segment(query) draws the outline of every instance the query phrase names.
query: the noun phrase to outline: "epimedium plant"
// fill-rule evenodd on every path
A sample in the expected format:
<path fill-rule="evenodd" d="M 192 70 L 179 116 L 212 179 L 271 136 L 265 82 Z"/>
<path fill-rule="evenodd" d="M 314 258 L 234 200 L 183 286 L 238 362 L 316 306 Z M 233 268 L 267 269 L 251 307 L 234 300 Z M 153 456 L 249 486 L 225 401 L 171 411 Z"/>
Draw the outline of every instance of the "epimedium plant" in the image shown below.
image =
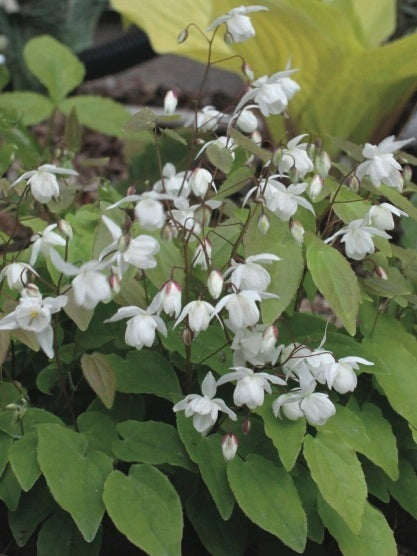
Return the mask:
<path fill-rule="evenodd" d="M 400 150 L 411 142 L 390 136 L 377 145 L 344 143 L 347 156 L 332 162 L 316 136 L 284 136 L 277 145 L 261 142 L 260 117 L 285 116 L 299 90 L 298 71 L 289 67 L 255 80 L 248 65 L 242 64 L 249 88 L 229 114 L 198 104 L 186 134 L 165 126 L 176 115 L 175 93 L 167 94 L 164 117 L 143 108 L 125 125 L 129 133 L 152 142 L 160 178 L 146 189 L 147 175 L 138 193 L 131 185 L 123 198 L 109 183 L 99 188 L 97 202 L 67 203 L 66 191 L 76 188 L 77 174 L 66 151 L 45 152 L 43 163 L 7 181 L 2 204 L 15 214 L 16 224 L 31 227 L 31 238 L 22 246 L 11 233 L 3 242 L 1 343 L 0 492 L 12 536 L 18 548 L 36 542 L 38 554 L 55 554 L 57 538 L 64 554 L 100 554 L 102 538 L 108 539 L 109 521 L 132 544 L 153 556 L 185 554 L 191 527 L 210 554 L 221 555 L 283 545 L 303 554 L 307 540 L 322 544 L 327 529 L 344 554 L 397 554 L 393 531 L 377 506 L 393 497 L 412 515 L 416 516 L 416 372 L 416 251 L 389 241 L 400 217 L 417 220 L 417 210 L 406 197 L 415 190 L 407 164 L 416 160 Z M 208 47 L 207 72 L 213 63 L 211 46 L 221 28 L 230 44 L 251 39 L 255 33 L 249 14 L 267 9 L 263 6 L 236 7 L 214 21 L 207 32 L 191 24 L 178 35 L 181 43 L 197 32 Z M 187 150 L 181 169 L 163 157 L 162 139 Z M 50 52 L 55 70 L 48 75 L 50 89 L 61 85 L 60 49 Z M 318 299 L 318 313 L 302 310 Z"/>

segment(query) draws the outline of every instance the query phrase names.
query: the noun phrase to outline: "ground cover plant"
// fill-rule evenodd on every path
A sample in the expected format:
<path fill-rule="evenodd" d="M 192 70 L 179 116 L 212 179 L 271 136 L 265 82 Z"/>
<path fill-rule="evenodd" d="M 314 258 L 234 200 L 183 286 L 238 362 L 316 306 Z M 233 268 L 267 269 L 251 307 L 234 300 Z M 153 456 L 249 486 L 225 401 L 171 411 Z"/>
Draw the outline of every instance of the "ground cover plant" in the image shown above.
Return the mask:
<path fill-rule="evenodd" d="M 28 68 L 45 87 L 45 93 L 30 93 L 29 101 L 42 107 L 33 118 L 21 92 L 0 95 L 2 223 L 2 245 L 0 344 L 2 371 L 0 386 L 0 498 L 3 502 L 2 531 L 10 530 L 2 551 L 55 554 L 58 541 L 63 554 L 104 554 L 112 534 L 151 555 L 196 554 L 195 541 L 214 555 L 306 550 L 307 541 L 320 544 L 334 538 L 343 554 L 397 555 L 393 531 L 379 507 L 393 497 L 411 516 L 417 517 L 416 315 L 417 251 L 396 242 L 400 219 L 417 220 L 417 209 L 408 199 L 415 190 L 409 165 L 417 159 L 402 150 L 413 143 L 391 135 L 376 143 L 333 142 L 345 152 L 331 159 L 318 135 L 286 132 L 273 144 L 267 127 L 270 116 L 286 119 L 300 90 L 297 78 L 304 70 L 289 65 L 262 76 L 239 55 L 235 57 L 247 82 L 247 89 L 227 113 L 196 102 L 195 113 L 183 129 L 171 127 L 178 120 L 175 91 L 168 91 L 162 116 L 145 107 L 131 118 L 118 104 L 68 95 L 82 80 L 82 68 L 70 51 L 50 37 L 36 37 L 24 50 Z M 129 153 L 138 152 L 137 167 L 146 169 L 153 160 L 158 176 L 144 171 L 139 180 L 122 189 L 102 180 L 97 190 L 83 196 L 74 164 L 80 147 L 80 123 L 125 137 Z M 254 38 L 252 15 L 268 17 L 267 6 L 239 6 L 213 20 L 207 29 L 191 24 L 177 32 L 180 45 L 198 37 L 207 54 L 207 72 L 216 61 L 213 44 L 220 34 L 231 47 Z M 48 118 L 51 132 L 41 145 L 25 126 Z M 67 116 L 62 137 L 54 126 L 58 112 Z"/>

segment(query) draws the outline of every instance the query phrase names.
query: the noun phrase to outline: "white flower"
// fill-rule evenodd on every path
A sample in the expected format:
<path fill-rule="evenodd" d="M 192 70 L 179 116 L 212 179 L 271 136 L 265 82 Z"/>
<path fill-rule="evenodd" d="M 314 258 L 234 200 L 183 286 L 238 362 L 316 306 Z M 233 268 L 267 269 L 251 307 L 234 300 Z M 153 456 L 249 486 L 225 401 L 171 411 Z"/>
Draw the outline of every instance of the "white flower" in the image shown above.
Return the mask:
<path fill-rule="evenodd" d="M 224 114 L 216 109 L 212 106 L 206 106 L 201 109 L 202 110 L 197 112 L 196 119 L 194 117 L 188 121 L 186 125 L 196 125 L 197 129 L 208 132 L 211 131 L 215 131 L 218 127 L 221 120 L 224 116 Z"/>
<path fill-rule="evenodd" d="M 50 254 L 53 247 L 56 246 L 65 246 L 67 242 L 63 238 L 54 232 L 53 231 L 57 226 L 57 224 L 52 224 L 47 226 L 43 231 L 33 235 L 31 238 L 32 244 L 32 251 L 30 261 L 30 265 L 34 265 L 37 259 L 40 252 L 44 253 L 46 256 Z"/>
<path fill-rule="evenodd" d="M 239 366 L 234 368 L 234 372 L 223 375 L 217 382 L 217 386 L 236 380 L 236 385 L 233 396 L 234 403 L 238 406 L 246 405 L 250 409 L 254 409 L 263 404 L 265 391 L 271 395 L 271 383 L 274 384 L 286 386 L 286 382 L 277 376 L 262 372 L 255 372 L 251 369 Z"/>
<path fill-rule="evenodd" d="M 52 262 L 59 271 L 68 276 L 75 276 L 71 284 L 73 289 L 74 299 L 76 304 L 87 309 L 93 309 L 101 301 L 105 301 L 111 298 L 111 289 L 109 281 L 106 275 L 101 272 L 107 265 L 100 261 L 92 260 L 85 263 L 79 268 L 71 263 L 66 262 L 60 257 L 56 251 L 52 250 L 50 253 Z"/>
<path fill-rule="evenodd" d="M 1 0 L 0 3 L 0 7 L 4 9 L 7 13 L 16 13 L 20 11 L 20 8 L 17 0 Z"/>
<path fill-rule="evenodd" d="M 215 139 L 207 142 L 206 142 L 194 158 L 198 158 L 210 145 L 214 145 L 220 148 L 218 149 L 223 149 L 227 148 L 230 152 L 233 159 L 235 158 L 235 153 L 233 152 L 236 146 L 232 138 L 224 136 L 220 136 Z"/>
<path fill-rule="evenodd" d="M 229 433 L 223 436 L 221 444 L 223 456 L 227 462 L 232 460 L 235 456 L 237 452 L 238 446 L 238 438 L 235 434 Z"/>
<path fill-rule="evenodd" d="M 207 170 L 202 168 L 195 168 L 192 173 L 189 180 L 189 183 L 194 194 L 199 197 L 204 198 L 210 185 L 216 190 L 215 186 L 213 182 L 213 177 L 211 173 Z"/>
<path fill-rule="evenodd" d="M 185 317 L 188 317 L 188 325 L 191 330 L 197 334 L 201 331 L 207 329 L 209 325 L 211 317 L 214 311 L 214 307 L 208 302 L 201 300 L 196 300 L 188 303 L 183 309 L 174 325 L 174 329 Z"/>
<path fill-rule="evenodd" d="M 170 316 L 177 318 L 181 311 L 181 296 L 182 290 L 180 285 L 173 280 L 169 280 L 162 286 L 161 290 L 157 293 L 148 309 L 150 313 L 156 312 L 159 314 L 162 310 Z"/>
<path fill-rule="evenodd" d="M 407 213 L 399 209 L 393 205 L 388 203 L 381 203 L 380 205 L 376 205 L 372 206 L 368 212 L 366 219 L 370 226 L 372 226 L 380 230 L 390 230 L 394 229 L 395 223 L 394 224 L 393 214 L 397 216 L 408 216 Z"/>
<path fill-rule="evenodd" d="M 323 188 L 323 180 L 320 175 L 316 174 L 312 179 L 309 186 L 308 190 L 308 194 L 311 199 L 313 202 L 317 200 L 321 193 Z"/>
<path fill-rule="evenodd" d="M 130 195 L 120 200 L 107 208 L 109 210 L 127 202 L 137 202 L 135 208 L 135 215 L 141 227 L 146 230 L 151 231 L 160 229 L 165 225 L 166 217 L 164 207 L 160 200 L 172 200 L 172 196 L 154 191 L 150 191 L 139 195 Z"/>
<path fill-rule="evenodd" d="M 183 202 L 176 205 L 182 208 L 172 209 L 171 212 L 172 218 L 170 221 L 171 225 L 178 231 L 186 231 L 186 237 L 189 239 L 196 240 L 195 236 L 201 233 L 201 218 L 204 216 L 200 210 L 198 219 L 195 213 L 197 209 L 201 209 L 201 205 L 195 205 L 189 206 L 187 201 L 185 199 Z M 194 235 L 188 233 L 192 231 Z"/>
<path fill-rule="evenodd" d="M 223 288 L 224 280 L 222 275 L 220 271 L 214 269 L 210 273 L 208 277 L 207 283 L 207 287 L 209 292 L 213 299 L 218 299 L 220 295 Z"/>
<path fill-rule="evenodd" d="M 299 246 L 303 245 L 305 231 L 304 228 L 300 222 L 296 220 L 292 220 L 290 223 L 290 231 L 293 237 Z"/>
<path fill-rule="evenodd" d="M 368 253 L 371 254 L 375 252 L 375 246 L 373 242 L 372 235 L 389 239 L 392 238 L 385 232 L 373 227 L 367 226 L 364 219 L 358 219 L 352 221 L 345 227 L 338 231 L 330 237 L 325 240 L 325 243 L 329 243 L 342 234 L 341 242 L 345 244 L 345 249 L 347 257 L 356 260 L 362 260 Z"/>
<path fill-rule="evenodd" d="M 300 88 L 298 84 L 289 77 L 297 69 L 289 69 L 274 74 L 269 77 L 265 75 L 253 82 L 254 88 L 245 93 L 236 107 L 236 111 L 240 110 L 249 100 L 253 100 L 259 107 L 263 115 L 267 117 L 273 114 L 280 114 L 287 108 L 289 100 L 297 93 Z"/>
<path fill-rule="evenodd" d="M 324 425 L 327 420 L 337 411 L 334 405 L 325 393 L 318 393 L 311 391 L 306 392 L 301 390 L 293 390 L 295 391 L 280 396 L 273 402 L 272 406 L 273 412 L 276 417 L 280 417 L 280 413 L 281 409 L 286 416 L 290 419 L 295 420 L 304 415 L 308 423 L 312 425 Z"/>
<path fill-rule="evenodd" d="M 56 174 L 71 175 L 79 175 L 76 171 L 70 169 L 60 168 L 50 164 L 45 164 L 32 171 L 26 172 L 15 181 L 10 187 L 13 187 L 22 181 L 26 180 L 30 187 L 34 199 L 41 203 L 46 203 L 59 196 L 59 185 L 57 181 Z"/>
<path fill-rule="evenodd" d="M 308 389 L 315 381 L 310 369 L 308 362 L 309 356 L 313 353 L 308 347 L 296 342 L 285 347 L 280 345 L 280 360 L 282 367 L 282 369 L 287 377 L 298 381 L 303 390 Z"/>
<path fill-rule="evenodd" d="M 189 417 L 193 416 L 193 425 L 195 429 L 203 435 L 206 435 L 215 423 L 217 419 L 219 410 L 225 413 L 233 420 L 237 420 L 236 414 L 226 406 L 225 402 L 219 398 L 214 398 L 216 391 L 216 382 L 211 372 L 209 372 L 203 381 L 202 386 L 202 396 L 195 394 L 189 394 L 182 400 L 174 405 L 173 410 L 175 412 L 185 410 L 185 417 Z"/>
<path fill-rule="evenodd" d="M 280 352 L 275 346 L 277 338 L 277 334 L 275 334 L 276 327 L 272 325 L 265 327 L 265 325 L 258 325 L 252 329 L 242 329 L 236 330 L 231 347 L 233 351 L 233 362 L 235 366 L 245 366 L 245 363 L 249 363 L 254 366 L 264 366 L 268 364 L 275 365 Z"/>
<path fill-rule="evenodd" d="M 268 8 L 264 6 L 255 5 L 253 6 L 240 6 L 232 9 L 224 15 L 217 18 L 207 29 L 208 32 L 216 28 L 221 24 L 226 23 L 227 31 L 230 35 L 232 39 L 232 42 L 238 43 L 239 42 L 243 42 L 255 36 L 255 31 L 250 19 L 246 14 L 263 10 L 268 10 Z"/>
<path fill-rule="evenodd" d="M 211 265 L 211 258 L 212 246 L 209 240 L 206 239 L 200 242 L 195 250 L 192 261 L 193 268 L 199 266 L 203 270 L 207 270 L 210 263 Z"/>
<path fill-rule="evenodd" d="M 256 116 L 246 106 L 238 115 L 236 119 L 236 125 L 239 129 L 245 133 L 251 134 L 257 129 L 258 125 L 258 120 Z"/>
<path fill-rule="evenodd" d="M 147 311 L 135 306 L 121 307 L 112 317 L 103 322 L 108 323 L 119 321 L 128 317 L 125 339 L 126 344 L 134 347 L 139 350 L 145 346 L 150 348 L 155 341 L 156 329 L 166 337 L 167 331 L 165 324 L 159 316 L 150 314 L 149 310 Z"/>
<path fill-rule="evenodd" d="M 271 278 L 269 274 L 258 262 L 265 264 L 269 264 L 275 261 L 282 260 L 277 255 L 266 253 L 259 254 L 247 257 L 244 263 L 239 263 L 231 259 L 231 267 L 224 274 L 225 279 L 230 273 L 230 282 L 238 289 L 260 291 L 266 291 L 271 281 Z"/>
<path fill-rule="evenodd" d="M 264 292 L 260 292 L 249 290 L 244 290 L 238 293 L 233 293 L 225 296 L 216 305 L 215 310 L 212 316 L 216 315 L 225 307 L 228 312 L 231 325 L 235 330 L 256 324 L 260 318 L 260 314 L 256 302 L 260 301 L 264 298 L 278 298 L 277 295 Z"/>
<path fill-rule="evenodd" d="M 174 114 L 177 106 L 178 101 L 178 97 L 174 90 L 168 90 L 164 98 L 164 110 L 165 114 L 169 115 Z"/>
<path fill-rule="evenodd" d="M 306 151 L 308 144 L 299 142 L 308 134 L 301 134 L 287 142 L 287 147 L 282 149 L 281 158 L 278 165 L 278 170 L 280 174 L 286 174 L 291 168 L 295 168 L 299 177 L 303 178 L 306 174 L 314 169 L 314 166 Z"/>
<path fill-rule="evenodd" d="M 386 185 L 402 191 L 403 183 L 403 179 L 400 171 L 402 167 L 394 158 L 393 153 L 400 149 L 414 140 L 414 138 L 404 140 L 396 141 L 393 135 L 386 138 L 378 145 L 374 145 L 366 143 L 361 153 L 367 160 L 361 163 L 356 170 L 356 175 L 359 179 L 368 176 L 375 187 L 379 187 L 382 183 Z"/>
<path fill-rule="evenodd" d="M 111 255 L 109 262 L 116 261 L 117 265 L 118 275 L 122 276 L 129 264 L 141 269 L 146 269 L 155 268 L 157 264 L 154 255 L 158 253 L 160 249 L 158 241 L 152 237 L 147 235 L 140 235 L 135 238 L 129 238 L 127 246 L 121 246 L 121 240 L 124 240 L 122 229 L 110 219 L 102 214 L 102 219 L 111 234 L 114 241 L 104 249 L 102 251 L 99 256 L 99 261 L 103 260 L 106 256 Z"/>
<path fill-rule="evenodd" d="M 55 298 L 47 297 L 44 300 L 36 287 L 32 285 L 30 289 L 26 288 L 22 290 L 19 303 L 15 310 L 0 320 L 0 330 L 11 330 L 20 329 L 34 332 L 41 348 L 50 359 L 54 356 L 53 344 L 53 330 L 51 324 L 51 315 L 59 311 L 68 301 L 67 296 L 62 295 Z"/>
<path fill-rule="evenodd" d="M 158 193 L 164 193 L 172 197 L 178 197 L 187 198 L 190 192 L 190 186 L 188 181 L 186 178 L 186 172 L 182 171 L 177 173 L 175 166 L 171 163 L 166 163 L 162 170 L 163 179 L 157 181 L 152 188 Z"/>
<path fill-rule="evenodd" d="M 6 278 L 9 289 L 15 289 L 20 290 L 26 286 L 29 281 L 29 274 L 32 273 L 38 276 L 37 272 L 32 268 L 29 264 L 21 262 L 15 262 L 5 266 L 2 270 L 0 274 L 0 282 Z"/>
<path fill-rule="evenodd" d="M 375 364 L 361 357 L 348 356 L 350 357 L 341 358 L 338 362 L 335 362 L 325 368 L 325 377 L 328 387 L 335 390 L 340 394 L 344 394 L 355 389 L 357 384 L 357 376 L 353 369 L 359 369 L 359 363 L 365 365 L 371 365 Z"/>

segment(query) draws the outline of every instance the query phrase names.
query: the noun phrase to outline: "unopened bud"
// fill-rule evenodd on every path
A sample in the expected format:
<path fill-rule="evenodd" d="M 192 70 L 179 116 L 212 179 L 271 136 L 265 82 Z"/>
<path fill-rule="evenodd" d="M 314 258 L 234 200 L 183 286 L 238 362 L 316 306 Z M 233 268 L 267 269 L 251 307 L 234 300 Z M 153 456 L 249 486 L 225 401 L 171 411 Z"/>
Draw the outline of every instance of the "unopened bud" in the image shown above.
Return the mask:
<path fill-rule="evenodd" d="M 270 324 L 265 330 L 263 334 L 260 349 L 260 353 L 264 353 L 268 352 L 273 349 L 278 338 L 279 332 L 278 327 L 274 324 Z"/>
<path fill-rule="evenodd" d="M 221 446 L 222 444 L 222 451 L 224 459 L 228 462 L 232 460 L 235 456 L 238 448 L 238 438 L 235 434 L 229 433 L 223 436 Z"/>
<path fill-rule="evenodd" d="M 120 278 L 116 275 L 115 274 L 111 274 L 109 278 L 109 284 L 112 291 L 117 294 L 120 292 L 121 288 L 121 283 Z"/>
<path fill-rule="evenodd" d="M 206 239 L 199 243 L 195 250 L 192 262 L 193 267 L 199 267 L 203 270 L 207 270 L 209 264 L 211 264 L 211 258 L 212 246 L 211 242 L 207 239 Z"/>
<path fill-rule="evenodd" d="M 182 334 L 182 340 L 184 344 L 184 345 L 188 346 L 191 345 L 194 336 L 193 333 L 190 328 L 187 327 L 183 329 Z"/>
<path fill-rule="evenodd" d="M 302 225 L 299 221 L 293 219 L 290 223 L 290 229 L 291 233 L 295 240 L 300 246 L 303 244 L 305 231 Z"/>
<path fill-rule="evenodd" d="M 73 231 L 72 227 L 69 222 L 63 219 L 60 219 L 58 223 L 58 227 L 65 237 L 72 239 L 73 235 Z"/>
<path fill-rule="evenodd" d="M 222 275 L 220 271 L 216 270 L 212 270 L 209 275 L 207 283 L 208 290 L 213 299 L 218 299 L 221 293 L 223 288 L 224 280 Z"/>
<path fill-rule="evenodd" d="M 375 274 L 380 278 L 384 280 L 388 280 L 388 276 L 386 272 L 382 267 L 378 266 L 376 267 L 375 268 Z"/>
<path fill-rule="evenodd" d="M 129 196 L 136 194 L 136 188 L 133 186 L 129 186 L 127 190 L 126 195 Z"/>
<path fill-rule="evenodd" d="M 186 41 L 188 37 L 188 29 L 183 29 L 185 30 L 181 31 L 177 37 L 177 43 L 180 44 Z"/>
<path fill-rule="evenodd" d="M 243 74 L 247 77 L 249 81 L 253 81 L 254 79 L 254 73 L 250 65 L 245 62 L 245 63 L 242 64 L 242 70 Z"/>
<path fill-rule="evenodd" d="M 189 180 L 189 183 L 194 194 L 199 197 L 204 198 L 206 194 L 210 184 L 212 182 L 213 178 L 212 174 L 208 170 L 201 168 L 195 168 L 192 173 Z"/>
<path fill-rule="evenodd" d="M 194 142 L 196 145 L 201 146 L 199 145 L 204 145 L 205 143 L 205 141 L 201 138 L 196 138 Z"/>
<path fill-rule="evenodd" d="M 243 420 L 242 425 L 242 431 L 244 435 L 248 435 L 250 433 L 251 427 L 251 421 L 247 418 Z"/>
<path fill-rule="evenodd" d="M 265 213 L 262 213 L 259 217 L 257 222 L 259 231 L 264 235 L 266 235 L 270 227 L 270 221 L 268 217 Z"/>
<path fill-rule="evenodd" d="M 317 174 L 312 178 L 308 191 L 309 197 L 310 197 L 312 201 L 316 201 L 319 196 L 320 196 L 323 186 L 323 180 L 321 176 Z"/>
<path fill-rule="evenodd" d="M 257 130 L 253 131 L 250 137 L 253 142 L 257 145 L 260 146 L 262 143 L 262 137 L 261 133 Z"/>
<path fill-rule="evenodd" d="M 230 45 L 233 44 L 234 41 L 233 36 L 229 31 L 226 31 L 223 38 L 226 45 Z"/>
<path fill-rule="evenodd" d="M 318 173 L 324 180 L 327 176 L 331 167 L 331 160 L 327 152 L 323 150 L 320 154 L 315 157 L 315 166 Z"/>
<path fill-rule="evenodd" d="M 177 106 L 178 101 L 178 97 L 174 90 L 168 90 L 164 98 L 164 112 L 169 115 L 174 114 Z"/>
<path fill-rule="evenodd" d="M 167 224 L 162 228 L 161 233 L 161 238 L 165 241 L 170 241 L 173 239 L 173 235 L 174 236 L 172 227 L 168 224 Z"/>
<path fill-rule="evenodd" d="M 404 185 L 408 185 L 411 182 L 412 178 L 412 170 L 411 168 L 408 164 L 404 166 L 403 171 L 403 177 Z"/>
<path fill-rule="evenodd" d="M 348 184 L 348 186 L 353 192 L 358 193 L 358 192 L 360 188 L 360 181 L 356 175 L 354 175 L 350 177 L 347 182 Z"/>

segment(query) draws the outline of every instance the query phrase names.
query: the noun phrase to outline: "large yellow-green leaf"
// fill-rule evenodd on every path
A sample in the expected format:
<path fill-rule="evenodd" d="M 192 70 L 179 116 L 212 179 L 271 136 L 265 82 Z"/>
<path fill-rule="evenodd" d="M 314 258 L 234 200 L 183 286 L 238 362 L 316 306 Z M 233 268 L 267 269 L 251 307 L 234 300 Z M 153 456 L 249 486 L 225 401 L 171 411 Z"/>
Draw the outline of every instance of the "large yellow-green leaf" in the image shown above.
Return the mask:
<path fill-rule="evenodd" d="M 289 60 L 300 71 L 293 75 L 302 88 L 290 104 L 290 113 L 293 120 L 291 127 L 297 130 L 309 129 L 323 135 L 329 134 L 361 141 L 387 132 L 408 98 L 417 87 L 417 63 L 414 55 L 417 45 L 417 35 L 411 35 L 380 47 L 376 46 L 391 33 L 394 23 L 394 2 L 390 0 L 372 0 L 366 3 L 359 0 L 339 0 L 323 2 L 319 0 L 264 0 L 263 3 L 270 11 L 250 14 L 257 34 L 254 38 L 243 43 L 227 46 L 223 40 L 223 28 L 213 42 L 213 60 L 219 60 L 238 52 L 254 68 L 256 75 L 271 74 L 284 68 Z M 176 37 L 191 21 L 204 30 L 216 17 L 237 6 L 235 0 L 170 0 L 162 4 L 151 0 L 113 0 L 113 6 L 148 33 L 153 47 L 159 53 L 173 52 L 203 61 L 207 60 L 207 44 L 196 29 L 191 27 L 186 41 L 178 46 Z M 236 72 L 240 71 L 241 63 L 238 59 L 223 62 L 221 66 Z M 269 121 L 276 137 L 282 132 L 282 120 L 276 117 Z"/>

